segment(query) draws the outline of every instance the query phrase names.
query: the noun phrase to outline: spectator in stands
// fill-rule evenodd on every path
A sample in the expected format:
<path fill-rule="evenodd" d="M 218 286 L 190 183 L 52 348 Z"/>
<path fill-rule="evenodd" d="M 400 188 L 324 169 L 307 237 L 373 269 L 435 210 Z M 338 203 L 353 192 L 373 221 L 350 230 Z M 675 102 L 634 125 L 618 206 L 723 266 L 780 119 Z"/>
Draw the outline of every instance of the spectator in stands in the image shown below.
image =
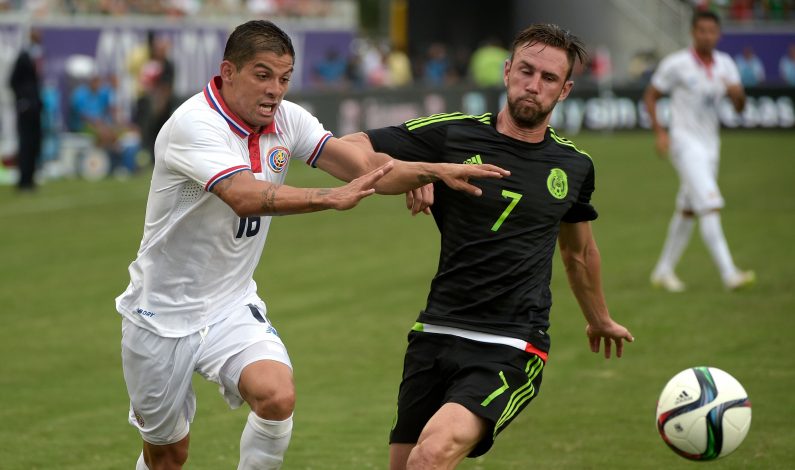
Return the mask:
<path fill-rule="evenodd" d="M 143 92 L 136 101 L 135 111 L 133 120 L 140 132 L 143 150 L 149 154 L 152 164 L 154 153 L 154 143 L 158 132 L 173 111 L 179 105 L 173 86 L 175 71 L 174 66 L 170 58 L 171 43 L 165 36 L 152 36 L 150 40 L 149 53 L 149 58 L 139 69 L 139 86 Z"/>
<path fill-rule="evenodd" d="M 42 116 L 42 129 L 41 168 L 44 178 L 59 175 L 47 171 L 53 169 L 52 163 L 58 161 L 60 154 L 60 134 L 62 130 L 61 94 L 57 85 L 57 81 L 52 78 L 45 80 L 41 88 Z"/>
<path fill-rule="evenodd" d="M 635 53 L 630 61 L 628 68 L 628 72 L 633 81 L 644 86 L 647 85 L 657 65 L 658 59 L 656 50 L 650 49 L 652 50 L 642 50 Z"/>
<path fill-rule="evenodd" d="M 387 55 L 386 61 L 388 77 L 388 85 L 391 87 L 400 87 L 410 85 L 413 79 L 412 72 L 412 66 L 409 58 L 405 51 L 398 47 L 392 46 Z"/>
<path fill-rule="evenodd" d="M 18 143 L 17 159 L 19 171 L 18 190 L 23 191 L 31 191 L 35 188 L 34 175 L 41 154 L 42 138 L 42 101 L 40 93 L 42 50 L 40 33 L 36 29 L 30 31 L 29 44 L 21 49 L 12 68 L 9 80 L 9 85 L 15 96 L 15 102 Z"/>
<path fill-rule="evenodd" d="M 343 56 L 337 48 L 331 47 L 326 52 L 323 58 L 312 67 L 313 77 L 315 82 L 319 87 L 328 88 L 339 88 L 344 86 L 346 81 L 346 73 L 348 62 L 347 58 Z"/>
<path fill-rule="evenodd" d="M 115 106 L 115 91 L 111 84 L 111 80 L 105 80 L 95 72 L 88 82 L 81 84 L 72 91 L 69 101 L 69 113 L 68 126 L 70 131 L 90 134 L 94 139 L 95 145 L 106 152 L 110 161 L 110 173 L 117 175 L 132 173 L 136 170 L 135 156 L 139 150 L 140 142 L 136 135 L 129 130 L 124 123 L 118 121 Z"/>
<path fill-rule="evenodd" d="M 779 73 L 782 80 L 788 85 L 795 86 L 795 43 L 793 43 L 788 46 L 787 53 L 782 56 L 779 62 Z"/>
<path fill-rule="evenodd" d="M 503 80 L 504 64 L 509 55 L 509 51 L 503 47 L 498 38 L 488 38 L 472 55 L 469 66 L 469 72 L 472 79 L 475 84 L 482 87 L 503 86 Z"/>
<path fill-rule="evenodd" d="M 735 61 L 740 73 L 741 81 L 744 87 L 752 87 L 762 84 L 766 78 L 764 66 L 761 60 L 755 53 L 751 46 L 744 46 L 742 53 L 735 56 Z"/>
<path fill-rule="evenodd" d="M 101 141 L 106 138 L 113 123 L 115 93 L 98 73 L 94 72 L 87 82 L 79 84 L 71 93 L 69 101 L 69 114 L 68 127 L 71 132 L 88 132 L 94 134 Z"/>
<path fill-rule="evenodd" d="M 146 38 L 144 43 L 138 43 L 128 54 L 126 60 L 126 65 L 127 73 L 135 80 L 134 85 L 134 91 L 136 100 L 143 96 L 146 92 L 141 80 L 143 67 L 149 62 L 152 57 L 156 34 L 153 30 L 146 31 Z"/>
<path fill-rule="evenodd" d="M 367 40 L 362 43 L 362 60 L 361 64 L 363 76 L 366 86 L 373 87 L 378 87 L 385 86 L 388 81 L 388 71 L 386 61 L 387 52 L 385 46 L 377 43 L 375 41 Z"/>
<path fill-rule="evenodd" d="M 447 75 L 447 84 L 454 84 L 463 81 L 469 81 L 469 72 L 472 53 L 472 49 L 463 44 L 458 44 L 453 51 L 450 58 L 450 64 Z"/>
<path fill-rule="evenodd" d="M 754 9 L 753 0 L 732 0 L 731 4 L 729 8 L 730 16 L 733 20 L 740 21 L 748 21 L 753 19 L 754 15 Z"/>
<path fill-rule="evenodd" d="M 433 86 L 441 86 L 446 83 L 450 67 L 450 63 L 446 46 L 442 43 L 437 42 L 431 44 L 427 51 L 427 58 L 424 65 L 423 79 L 426 84 Z"/>

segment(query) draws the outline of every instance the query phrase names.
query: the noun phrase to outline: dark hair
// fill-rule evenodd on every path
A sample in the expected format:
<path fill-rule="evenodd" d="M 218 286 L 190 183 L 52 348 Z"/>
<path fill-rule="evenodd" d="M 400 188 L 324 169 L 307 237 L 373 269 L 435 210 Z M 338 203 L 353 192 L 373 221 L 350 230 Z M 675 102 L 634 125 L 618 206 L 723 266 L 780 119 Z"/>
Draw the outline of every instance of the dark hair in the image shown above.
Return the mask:
<path fill-rule="evenodd" d="M 582 42 L 578 37 L 563 29 L 560 26 L 552 24 L 533 24 L 518 34 L 514 40 L 511 49 L 511 59 L 518 48 L 531 46 L 535 44 L 541 44 L 565 50 L 568 58 L 569 68 L 566 78 L 568 80 L 571 76 L 575 60 L 579 59 L 581 63 L 585 62 L 588 55 Z"/>
<path fill-rule="evenodd" d="M 237 26 L 228 39 L 225 47 L 223 59 L 233 63 L 237 68 L 241 68 L 259 52 L 272 52 L 279 55 L 289 54 L 294 60 L 295 54 L 290 37 L 282 30 L 272 22 L 264 20 L 252 20 Z"/>
<path fill-rule="evenodd" d="M 694 28 L 699 21 L 703 20 L 707 20 L 714 21 L 720 28 L 720 20 L 719 16 L 715 13 L 707 10 L 703 11 L 699 10 L 694 12 L 691 22 L 691 28 Z"/>

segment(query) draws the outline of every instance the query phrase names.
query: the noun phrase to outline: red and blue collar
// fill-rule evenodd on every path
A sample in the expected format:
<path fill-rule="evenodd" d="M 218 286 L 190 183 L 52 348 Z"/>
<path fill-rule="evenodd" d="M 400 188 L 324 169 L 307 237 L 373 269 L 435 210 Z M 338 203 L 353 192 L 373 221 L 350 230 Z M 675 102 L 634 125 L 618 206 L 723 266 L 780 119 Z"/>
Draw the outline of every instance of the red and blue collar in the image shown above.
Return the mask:
<path fill-rule="evenodd" d="M 220 91 L 223 82 L 220 76 L 216 76 L 212 78 L 203 91 L 205 97 L 210 107 L 220 114 L 225 120 L 233 132 L 242 138 L 246 138 L 252 134 L 261 134 L 278 133 L 278 130 L 275 119 L 271 124 L 257 132 L 248 125 L 239 117 L 229 109 L 222 97 Z"/>

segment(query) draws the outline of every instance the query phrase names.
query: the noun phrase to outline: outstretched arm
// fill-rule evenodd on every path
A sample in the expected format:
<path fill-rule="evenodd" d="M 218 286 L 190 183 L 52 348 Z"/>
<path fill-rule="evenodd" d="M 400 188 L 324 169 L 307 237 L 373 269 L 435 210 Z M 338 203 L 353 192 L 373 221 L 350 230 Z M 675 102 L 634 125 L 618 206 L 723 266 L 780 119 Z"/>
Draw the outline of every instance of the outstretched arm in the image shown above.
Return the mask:
<path fill-rule="evenodd" d="M 469 183 L 469 179 L 492 178 L 501 178 L 511 173 L 493 165 L 470 165 L 441 163 L 407 162 L 396 160 L 385 154 L 376 152 L 366 134 L 360 132 L 337 139 L 332 138 L 327 143 L 318 161 L 318 167 L 338 178 L 347 181 L 389 161 L 394 163 L 393 171 L 376 183 L 375 190 L 380 194 L 400 194 L 436 181 L 442 181 L 453 189 L 479 196 L 481 189 Z"/>
<path fill-rule="evenodd" d="M 375 192 L 374 185 L 392 169 L 392 162 L 388 162 L 343 186 L 332 188 L 299 188 L 257 180 L 251 172 L 246 171 L 235 174 L 219 182 L 213 187 L 212 192 L 228 205 L 241 217 L 260 215 L 281 215 L 305 213 L 329 209 L 346 210 L 355 207 L 359 201 Z"/>
<path fill-rule="evenodd" d="M 601 284 L 601 258 L 592 233 L 590 222 L 581 222 L 577 223 L 561 223 L 559 238 L 560 251 L 570 285 L 588 324 L 586 330 L 591 350 L 598 353 L 600 349 L 600 344 L 604 340 L 604 352 L 606 359 L 611 356 L 612 344 L 615 343 L 616 356 L 621 357 L 623 353 L 623 341 L 633 342 L 634 338 L 626 328 L 612 320 L 608 311 Z"/>

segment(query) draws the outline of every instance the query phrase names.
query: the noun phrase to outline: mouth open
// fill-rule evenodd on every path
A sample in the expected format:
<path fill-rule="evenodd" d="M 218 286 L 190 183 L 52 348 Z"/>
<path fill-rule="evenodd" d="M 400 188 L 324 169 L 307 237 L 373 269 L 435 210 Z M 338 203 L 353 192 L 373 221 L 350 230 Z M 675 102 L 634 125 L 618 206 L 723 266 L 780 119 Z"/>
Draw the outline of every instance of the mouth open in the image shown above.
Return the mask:
<path fill-rule="evenodd" d="M 276 110 L 278 105 L 274 103 L 270 103 L 272 104 L 260 104 L 259 108 L 262 113 L 267 115 L 271 115 L 275 113 Z"/>

